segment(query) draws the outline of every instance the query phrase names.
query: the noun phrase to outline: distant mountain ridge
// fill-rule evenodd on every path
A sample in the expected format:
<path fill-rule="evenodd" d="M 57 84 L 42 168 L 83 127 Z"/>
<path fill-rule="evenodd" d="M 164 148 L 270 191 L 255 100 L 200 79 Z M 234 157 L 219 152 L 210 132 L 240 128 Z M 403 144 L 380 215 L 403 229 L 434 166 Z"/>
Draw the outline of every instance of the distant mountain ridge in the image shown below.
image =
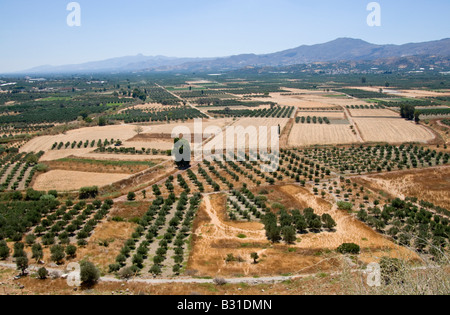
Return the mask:
<path fill-rule="evenodd" d="M 425 56 L 450 57 L 450 38 L 436 41 L 398 45 L 378 45 L 369 43 L 360 39 L 344 38 L 340 38 L 323 44 L 311 45 L 305 45 L 295 48 L 275 53 L 259 55 L 253 54 L 245 54 L 220 58 L 173 58 L 161 56 L 149 57 L 141 55 L 117 58 L 77 65 L 57 66 L 43 66 L 20 72 L 23 73 L 78 73 L 152 71 L 221 71 L 234 70 L 247 67 L 279 67 L 320 62 L 357 61 L 366 61 L 414 56 Z"/>

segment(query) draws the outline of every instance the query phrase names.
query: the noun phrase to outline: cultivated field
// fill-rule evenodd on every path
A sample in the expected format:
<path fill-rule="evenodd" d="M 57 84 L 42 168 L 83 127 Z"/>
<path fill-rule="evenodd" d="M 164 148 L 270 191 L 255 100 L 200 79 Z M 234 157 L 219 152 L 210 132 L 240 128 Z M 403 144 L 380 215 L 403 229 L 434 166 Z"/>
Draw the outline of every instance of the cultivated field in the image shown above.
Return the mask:
<path fill-rule="evenodd" d="M 345 119 L 345 115 L 343 111 L 298 111 L 297 113 L 297 117 L 303 117 L 301 116 L 308 117 L 306 116 L 326 117 L 330 119 Z"/>
<path fill-rule="evenodd" d="M 374 118 L 355 118 L 354 121 L 361 133 L 363 139 L 367 142 L 385 142 L 392 143 L 415 142 L 425 143 L 434 139 L 433 133 L 422 126 L 406 120 L 400 119 Z"/>
<path fill-rule="evenodd" d="M 253 148 L 260 146 L 259 145 L 260 138 L 259 127 L 266 128 L 268 133 L 262 133 L 263 137 L 267 136 L 267 141 L 263 141 L 269 148 L 272 144 L 271 140 L 272 134 L 271 129 L 274 128 L 278 134 L 278 127 L 282 132 L 290 119 L 284 118 L 241 118 L 234 122 L 230 127 L 234 128 L 235 131 L 234 136 L 234 145 L 232 145 L 231 140 L 227 142 L 227 136 L 225 131 L 222 136 L 217 136 L 204 146 L 208 148 L 214 148 L 217 150 L 222 150 L 229 147 L 239 148 L 239 149 L 252 147 Z M 239 131 L 241 127 L 245 131 L 245 135 Z M 245 141 L 245 145 L 240 144 L 240 141 Z M 234 130 L 232 129 L 227 129 L 228 130 Z"/>
<path fill-rule="evenodd" d="M 351 116 L 356 117 L 399 117 L 401 116 L 397 113 L 391 110 L 387 109 L 349 109 Z"/>
<path fill-rule="evenodd" d="M 326 145 L 337 144 L 346 144 L 357 143 L 358 139 L 351 129 L 349 125 L 338 125 L 334 124 L 330 125 L 321 124 L 295 124 L 292 129 L 288 143 L 290 147 L 315 145 L 320 144 Z"/>
<path fill-rule="evenodd" d="M 65 191 L 70 191 L 77 190 L 83 187 L 90 186 L 96 186 L 100 187 L 108 185 L 126 178 L 130 176 L 129 174 L 100 173 L 90 172 L 84 172 L 61 170 L 53 170 L 40 175 L 36 178 L 33 187 L 35 190 L 44 191 L 52 190 Z"/>
<path fill-rule="evenodd" d="M 112 125 L 114 126 L 94 127 L 84 128 L 68 131 L 67 133 L 54 136 L 44 136 L 33 139 L 21 148 L 21 152 L 32 152 L 47 151 L 51 150 L 52 146 L 55 142 L 67 142 L 91 140 L 117 139 L 123 141 L 131 138 L 137 134 L 134 132 L 135 126 L 131 125 Z M 150 130 L 150 127 L 144 127 L 144 132 Z"/>

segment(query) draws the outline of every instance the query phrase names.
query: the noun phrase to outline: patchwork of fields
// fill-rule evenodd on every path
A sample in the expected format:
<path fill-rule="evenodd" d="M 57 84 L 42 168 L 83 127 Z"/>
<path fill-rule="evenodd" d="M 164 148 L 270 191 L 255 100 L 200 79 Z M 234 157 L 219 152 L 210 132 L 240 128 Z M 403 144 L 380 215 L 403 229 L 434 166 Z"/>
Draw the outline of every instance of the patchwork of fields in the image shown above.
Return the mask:
<path fill-rule="evenodd" d="M 348 267 L 359 268 L 386 256 L 420 264 L 422 257 L 438 257 L 432 246 L 447 249 L 449 224 L 448 141 L 445 123 L 418 123 L 401 118 L 394 109 L 358 95 L 379 93 L 379 89 L 286 88 L 281 85 L 231 80 L 220 84 L 207 80 L 195 80 L 172 85 L 148 87 L 149 101 L 117 103 L 117 108 L 101 117 L 109 118 L 105 127 L 84 125 L 73 130 L 40 134 L 51 127 L 35 127 L 38 132 L 28 140 L 11 144 L 0 156 L 2 194 L 17 206 L 17 216 L 8 216 L 11 204 L 0 204 L 0 238 L 32 243 L 26 251 L 30 256 L 33 243 L 42 245 L 44 266 L 55 263 L 59 269 L 66 263 L 89 257 L 106 276 L 128 279 L 135 276 L 140 279 L 207 278 L 232 278 L 333 273 Z M 193 146 L 194 139 L 201 139 L 203 146 L 211 152 L 198 161 L 192 161 L 189 168 L 176 167 L 171 152 L 180 134 Z M 273 169 L 268 169 L 268 153 L 255 152 L 262 140 L 269 149 L 273 144 L 271 138 L 280 142 L 278 165 Z M 55 261 L 55 246 L 76 246 L 76 253 Z M 336 250 L 344 243 L 354 243 L 360 250 L 350 257 Z M 431 92 L 400 91 L 402 95 L 435 95 Z M 37 210 L 26 216 L 29 201 Z M 25 220 L 26 229 L 17 228 L 19 220 Z M 4 261 L 14 263 L 15 257 L 7 256 Z M 242 153 L 238 162 L 234 153 L 237 149 Z M 203 117 L 200 125 L 192 118 Z M 226 129 L 234 132 L 229 140 Z M 230 148 L 226 157 L 220 152 Z M 15 244 L 8 242 L 7 246 L 13 250 Z"/>

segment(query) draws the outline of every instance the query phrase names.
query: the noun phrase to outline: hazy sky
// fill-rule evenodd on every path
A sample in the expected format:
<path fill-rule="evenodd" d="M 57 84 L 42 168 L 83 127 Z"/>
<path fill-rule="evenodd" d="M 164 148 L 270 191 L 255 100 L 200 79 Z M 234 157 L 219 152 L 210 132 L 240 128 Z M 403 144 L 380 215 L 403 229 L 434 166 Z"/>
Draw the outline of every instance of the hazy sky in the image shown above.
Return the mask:
<path fill-rule="evenodd" d="M 368 27 L 366 20 L 369 13 L 366 9 L 371 0 L 197 0 L 190 1 L 170 0 L 163 1 L 157 0 L 78 0 L 81 7 L 81 27 L 69 27 L 66 22 L 67 16 L 70 12 L 66 10 L 69 0 L 0 0 L 0 73 L 26 69 L 36 66 L 70 64 L 138 54 L 183 57 L 206 57 L 225 56 L 243 53 L 270 53 L 303 45 L 321 43 L 341 37 L 360 38 L 376 44 L 398 44 L 436 40 L 450 37 L 450 0 L 379 0 L 382 11 L 381 27 Z"/>

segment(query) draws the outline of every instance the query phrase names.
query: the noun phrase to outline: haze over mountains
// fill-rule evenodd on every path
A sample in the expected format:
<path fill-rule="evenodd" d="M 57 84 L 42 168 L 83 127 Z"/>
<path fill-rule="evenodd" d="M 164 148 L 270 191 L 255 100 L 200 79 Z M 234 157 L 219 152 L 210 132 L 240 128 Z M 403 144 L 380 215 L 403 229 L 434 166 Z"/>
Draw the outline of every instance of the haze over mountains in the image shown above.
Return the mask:
<path fill-rule="evenodd" d="M 310 46 L 304 45 L 296 48 L 274 53 L 261 55 L 251 54 L 245 54 L 220 58 L 173 58 L 161 56 L 149 57 L 141 55 L 117 58 L 75 65 L 57 66 L 42 66 L 20 72 L 26 74 L 67 73 L 123 72 L 150 71 L 221 71 L 234 70 L 250 66 L 259 67 L 279 67 L 320 62 L 357 61 L 371 61 L 414 56 L 450 58 L 450 38 L 437 41 L 399 45 L 378 45 L 369 43 L 359 39 L 340 38 L 330 42 Z"/>

